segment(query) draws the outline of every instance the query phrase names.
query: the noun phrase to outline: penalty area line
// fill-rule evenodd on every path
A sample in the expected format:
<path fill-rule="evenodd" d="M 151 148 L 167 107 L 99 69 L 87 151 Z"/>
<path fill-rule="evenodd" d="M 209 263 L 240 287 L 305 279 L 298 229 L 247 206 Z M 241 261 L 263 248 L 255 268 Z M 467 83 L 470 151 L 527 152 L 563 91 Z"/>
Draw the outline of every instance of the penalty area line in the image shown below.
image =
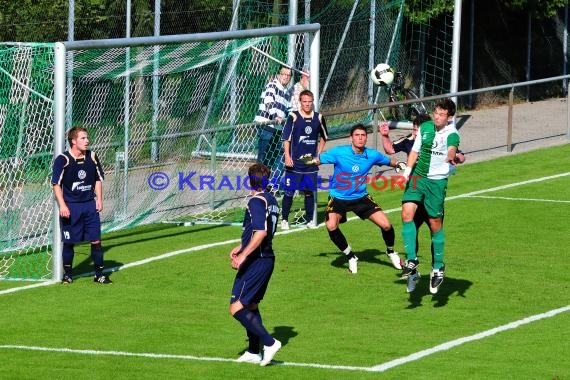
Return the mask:
<path fill-rule="evenodd" d="M 570 305 L 569 305 L 543 313 L 528 317 L 488 330 L 469 336 L 461 338 L 438 345 L 428 349 L 417 352 L 413 354 L 378 365 L 369 369 L 372 371 L 383 372 L 394 367 L 418 360 L 427 356 L 453 348 L 466 343 L 478 340 L 509 330 L 515 329 L 524 325 L 541 320 L 542 319 L 553 317 L 559 314 L 570 311 Z"/>
<path fill-rule="evenodd" d="M 217 357 L 204 357 L 189 355 L 166 354 L 152 353 L 142 353 L 119 351 L 107 351 L 84 349 L 77 349 L 50 347 L 31 346 L 21 345 L 0 345 L 0 349 L 48 352 L 63 353 L 86 355 L 103 355 L 112 356 L 139 357 L 155 359 L 168 359 L 183 360 L 198 361 L 221 362 L 236 362 L 236 359 L 232 359 Z M 272 365 L 277 365 L 303 367 L 310 367 L 326 369 L 335 369 L 359 371 L 368 371 L 370 367 L 363 367 L 336 365 L 332 365 L 309 363 L 303 363 L 287 362 L 273 361 Z"/>
<path fill-rule="evenodd" d="M 509 197 L 495 196 L 489 196 L 475 195 L 470 197 L 471 198 L 492 199 L 504 200 L 519 201 L 543 202 L 552 203 L 570 203 L 570 200 L 560 200 L 550 199 L 528 198 Z"/>
<path fill-rule="evenodd" d="M 532 316 L 469 336 L 450 341 L 416 353 L 381 364 L 370 367 L 339 365 L 333 365 L 313 363 L 286 362 L 274 361 L 272 365 L 278 365 L 294 367 L 308 367 L 321 369 L 372 372 L 384 372 L 395 367 L 419 360 L 430 355 L 440 352 L 445 351 L 463 344 L 482 339 L 499 333 L 505 331 L 515 329 L 524 325 L 547 318 L 553 317 L 559 314 L 570 311 L 570 305 Z M 134 357 L 141 357 L 155 359 L 166 359 L 200 361 L 219 362 L 236 362 L 235 359 L 231 359 L 218 357 L 204 357 L 189 355 L 163 354 L 157 353 L 142 353 L 119 351 L 108 351 L 33 346 L 19 345 L 0 345 L 0 349 L 10 350 L 20 350 L 76 354 L 85 355 L 100 355 Z"/>

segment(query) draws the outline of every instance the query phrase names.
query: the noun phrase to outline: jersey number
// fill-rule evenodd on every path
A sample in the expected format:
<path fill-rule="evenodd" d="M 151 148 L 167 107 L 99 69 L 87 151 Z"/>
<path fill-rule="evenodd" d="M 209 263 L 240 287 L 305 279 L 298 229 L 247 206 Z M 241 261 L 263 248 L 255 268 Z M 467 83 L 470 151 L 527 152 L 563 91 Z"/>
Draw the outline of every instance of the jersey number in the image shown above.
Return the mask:
<path fill-rule="evenodd" d="M 277 228 L 277 215 L 273 214 L 271 215 L 272 227 L 272 234 L 273 236 L 276 232 Z"/>

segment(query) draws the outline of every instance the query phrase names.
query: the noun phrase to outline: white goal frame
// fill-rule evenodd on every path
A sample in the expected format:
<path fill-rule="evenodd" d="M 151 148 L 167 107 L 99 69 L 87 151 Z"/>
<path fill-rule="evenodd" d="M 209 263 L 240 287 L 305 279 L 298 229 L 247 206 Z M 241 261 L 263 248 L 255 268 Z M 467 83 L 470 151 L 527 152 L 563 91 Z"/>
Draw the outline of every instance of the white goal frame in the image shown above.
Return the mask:
<path fill-rule="evenodd" d="M 315 100 L 319 99 L 320 53 L 320 24 L 309 24 L 220 32 L 180 35 L 128 38 L 77 41 L 59 42 L 55 43 L 54 48 L 55 59 L 54 78 L 54 158 L 65 150 L 65 132 L 68 127 L 65 122 L 71 120 L 70 115 L 66 115 L 66 96 L 73 90 L 68 88 L 68 81 L 67 74 L 73 71 L 68 67 L 68 53 L 78 50 L 85 50 L 105 48 L 126 48 L 144 46 L 148 46 L 228 40 L 285 35 L 304 33 L 311 35 L 309 69 L 311 73 L 310 80 L 310 88 L 315 96 Z M 61 252 L 62 248 L 61 233 L 59 222 L 59 210 L 55 200 L 53 206 L 53 243 L 52 248 L 53 280 L 57 281 L 61 279 L 63 272 Z M 319 111 L 319 104 L 315 101 L 315 110 Z"/>

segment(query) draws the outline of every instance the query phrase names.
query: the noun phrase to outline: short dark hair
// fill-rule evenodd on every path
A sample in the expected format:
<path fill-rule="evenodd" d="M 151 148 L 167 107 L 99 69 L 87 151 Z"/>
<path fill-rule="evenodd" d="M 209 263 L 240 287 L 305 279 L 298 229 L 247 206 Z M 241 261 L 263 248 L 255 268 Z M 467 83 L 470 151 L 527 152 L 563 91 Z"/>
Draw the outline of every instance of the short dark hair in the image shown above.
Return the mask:
<path fill-rule="evenodd" d="M 302 96 L 310 96 L 314 101 L 314 96 L 312 92 L 309 90 L 304 90 L 300 92 L 299 97 L 299 101 Z"/>
<path fill-rule="evenodd" d="M 79 132 L 86 132 L 87 134 L 87 130 L 85 127 L 77 126 L 73 126 L 67 133 L 67 138 L 70 148 L 72 145 L 72 140 L 77 138 Z"/>
<path fill-rule="evenodd" d="M 439 101 L 435 104 L 435 108 L 439 108 L 447 111 L 448 112 L 448 116 L 454 116 L 456 111 L 456 106 L 454 102 L 450 99 L 446 98 Z"/>
<path fill-rule="evenodd" d="M 270 169 L 266 166 L 260 163 L 255 163 L 249 167 L 248 172 L 249 182 L 251 189 L 256 190 L 264 190 L 269 182 L 270 174 Z"/>
<path fill-rule="evenodd" d="M 358 130 L 362 130 L 366 133 L 368 133 L 367 127 L 360 123 L 355 125 L 350 129 L 350 136 L 352 136 L 355 131 Z"/>
<path fill-rule="evenodd" d="M 419 126 L 425 122 L 431 120 L 431 117 L 427 114 L 418 114 L 413 121 L 413 125 Z"/>
<path fill-rule="evenodd" d="M 283 74 L 280 72 L 284 69 L 285 69 L 289 70 L 292 75 L 292 71 L 290 67 L 284 65 L 280 65 L 282 66 L 280 67 L 278 73 L 281 74 Z"/>

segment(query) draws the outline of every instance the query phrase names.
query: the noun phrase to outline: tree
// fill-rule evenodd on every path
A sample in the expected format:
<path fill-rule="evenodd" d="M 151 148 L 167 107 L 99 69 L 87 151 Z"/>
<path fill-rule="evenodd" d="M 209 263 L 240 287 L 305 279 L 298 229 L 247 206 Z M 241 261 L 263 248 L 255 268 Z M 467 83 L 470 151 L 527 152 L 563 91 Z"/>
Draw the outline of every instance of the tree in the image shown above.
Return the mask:
<path fill-rule="evenodd" d="M 433 0 L 427 5 L 425 0 L 410 0 L 405 2 L 405 14 L 407 15 L 411 22 L 418 23 L 426 23 L 444 13 L 453 12 L 455 0 Z"/>
<path fill-rule="evenodd" d="M 508 8 L 517 11 L 529 11 L 534 18 L 543 19 L 551 17 L 556 15 L 558 10 L 569 4 L 568 3 L 568 0 L 499 0 Z"/>
<path fill-rule="evenodd" d="M 53 41 L 55 38 L 60 40 L 65 39 L 67 34 L 65 26 L 67 21 L 67 1 L 33 0 L 22 0 L 18 1 L 6 0 L 0 0 L 0 21 L 3 27 L 0 30 L 0 39 L 4 41 L 23 41 L 42 42 Z"/>

